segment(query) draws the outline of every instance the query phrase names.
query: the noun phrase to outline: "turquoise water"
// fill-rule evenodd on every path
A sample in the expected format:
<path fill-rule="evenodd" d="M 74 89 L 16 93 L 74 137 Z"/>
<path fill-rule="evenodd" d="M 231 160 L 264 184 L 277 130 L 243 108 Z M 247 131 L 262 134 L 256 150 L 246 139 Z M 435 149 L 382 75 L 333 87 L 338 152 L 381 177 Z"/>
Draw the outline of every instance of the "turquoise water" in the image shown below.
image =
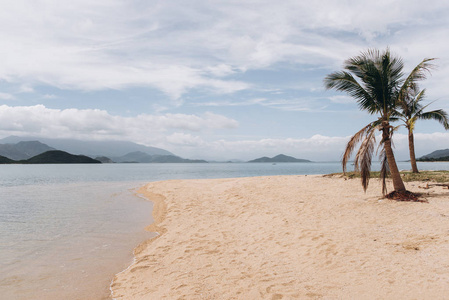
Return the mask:
<path fill-rule="evenodd" d="M 329 163 L 306 163 L 250 164 L 246 163 L 182 164 L 113 164 L 91 165 L 0 165 L 0 287 L 2 299 L 100 299 L 108 294 L 108 285 L 114 274 L 124 269 L 130 264 L 132 257 L 132 249 L 144 240 L 152 237 L 142 229 L 151 223 L 151 203 L 134 195 L 135 189 L 150 181 L 177 179 L 221 178 L 278 175 L 323 174 L 341 172 L 340 163 Z M 419 169 L 436 170 L 449 170 L 449 163 L 418 163 Z M 410 169 L 408 162 L 399 162 L 399 169 Z M 378 169 L 376 163 L 373 169 Z"/>

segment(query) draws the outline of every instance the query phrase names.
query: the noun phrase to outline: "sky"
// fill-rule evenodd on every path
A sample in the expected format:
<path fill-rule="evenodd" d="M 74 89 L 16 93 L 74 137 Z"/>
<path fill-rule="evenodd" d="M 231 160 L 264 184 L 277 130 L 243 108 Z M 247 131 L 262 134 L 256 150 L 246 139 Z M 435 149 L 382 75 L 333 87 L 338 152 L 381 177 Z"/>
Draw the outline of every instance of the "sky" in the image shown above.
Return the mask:
<path fill-rule="evenodd" d="M 216 160 L 249 159 L 280 154 L 318 161 L 339 161 L 350 136 L 377 117 L 358 110 L 356 101 L 343 93 L 325 90 L 323 80 L 327 74 L 341 70 L 345 60 L 371 48 L 383 50 L 389 47 L 392 53 L 403 59 L 406 74 L 425 58 L 437 58 L 436 67 L 420 87 L 427 89 L 426 103 L 432 103 L 428 109 L 449 109 L 448 85 L 449 75 L 449 1 L 354 1 L 350 0 L 334 1 L 251 1 L 198 1 L 76 0 L 70 1 L 44 0 L 0 0 L 0 139 L 11 135 L 92 140 L 123 140 L 166 149 L 184 158 Z M 439 149 L 449 148 L 449 134 L 437 121 L 420 121 L 415 128 L 415 149 L 418 157 Z M 407 135 L 403 128 L 393 135 L 397 160 L 408 159 Z"/>

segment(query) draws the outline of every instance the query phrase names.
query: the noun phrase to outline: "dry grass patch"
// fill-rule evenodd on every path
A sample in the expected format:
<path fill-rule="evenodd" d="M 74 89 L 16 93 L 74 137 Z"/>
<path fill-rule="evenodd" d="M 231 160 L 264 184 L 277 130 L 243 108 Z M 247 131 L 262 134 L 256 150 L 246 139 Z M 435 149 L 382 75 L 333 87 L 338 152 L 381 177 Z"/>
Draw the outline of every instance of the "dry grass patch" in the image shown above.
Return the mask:
<path fill-rule="evenodd" d="M 413 173 L 410 171 L 400 171 L 402 178 L 405 182 L 419 181 L 443 183 L 449 183 L 449 171 L 422 171 L 419 173 Z M 332 176 L 347 178 L 347 179 L 360 178 L 360 173 L 354 172 L 347 172 L 346 174 L 340 173 L 334 173 L 323 176 L 330 177 L 334 177 Z M 370 172 L 370 178 L 380 178 L 380 172 Z"/>

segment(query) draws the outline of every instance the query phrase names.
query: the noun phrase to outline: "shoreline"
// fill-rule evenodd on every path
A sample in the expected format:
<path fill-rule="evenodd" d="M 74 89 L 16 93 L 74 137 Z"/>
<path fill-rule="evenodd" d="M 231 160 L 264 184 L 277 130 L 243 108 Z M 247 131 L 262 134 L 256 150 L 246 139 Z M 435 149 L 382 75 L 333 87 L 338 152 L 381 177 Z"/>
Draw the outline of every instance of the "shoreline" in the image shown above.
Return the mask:
<path fill-rule="evenodd" d="M 282 297 L 316 298 L 346 296 L 380 298 L 406 298 L 412 295 L 427 299 L 441 298 L 449 289 L 441 282 L 449 278 L 449 271 L 442 271 L 439 264 L 449 263 L 448 259 L 441 255 L 441 248 L 449 249 L 449 240 L 441 230 L 448 225 L 449 205 L 443 199 L 448 194 L 437 188 L 429 191 L 430 204 L 403 203 L 383 200 L 377 180 L 372 181 L 365 195 L 358 180 L 346 180 L 339 178 L 326 178 L 321 175 L 290 175 L 223 179 L 175 180 L 149 183 L 137 191 L 153 203 L 153 223 L 144 229 L 157 232 L 157 236 L 138 245 L 134 250 L 134 261 L 129 267 L 116 275 L 110 284 L 111 294 L 114 299 L 144 299 L 148 297 L 164 298 L 183 297 L 188 299 L 215 297 L 227 299 L 245 298 L 278 299 Z M 410 263 L 421 253 L 439 258 L 438 264 L 433 259 L 422 260 L 420 264 Z M 418 223 L 416 215 L 437 215 L 437 221 Z M 415 270 L 399 276 L 398 261 Z M 406 183 L 408 189 L 417 191 L 420 182 Z M 422 265 L 432 266 L 433 274 L 423 274 Z M 397 263 L 387 264 L 383 261 L 393 254 Z M 417 283 L 416 274 L 433 280 Z M 399 236 L 383 223 L 404 232 Z M 414 216 L 410 222 L 401 221 L 402 217 L 410 220 L 410 215 Z M 406 283 L 415 281 L 414 288 Z M 348 235 L 346 231 L 354 231 L 355 235 Z M 390 212 L 392 208 L 400 218 Z M 282 198 L 289 204 L 280 203 Z M 268 197 L 267 202 L 259 197 Z M 403 277 L 409 277 L 409 281 L 404 281 Z M 329 191 L 323 190 L 328 185 Z"/>
<path fill-rule="evenodd" d="M 157 225 L 162 222 L 166 214 L 167 210 L 165 202 L 165 198 L 163 195 L 155 194 L 150 192 L 145 188 L 150 184 L 145 184 L 136 191 L 135 194 L 149 202 L 153 203 L 152 213 L 153 223 L 145 227 L 144 230 L 150 233 L 154 233 L 154 236 L 142 242 L 136 246 L 133 250 L 133 259 L 130 265 L 125 269 L 114 275 L 110 282 L 109 287 L 110 293 L 107 298 L 110 299 L 115 299 L 114 294 L 114 282 L 118 276 L 122 273 L 127 271 L 136 263 L 138 255 L 152 242 L 161 236 L 166 230 L 166 229 Z"/>

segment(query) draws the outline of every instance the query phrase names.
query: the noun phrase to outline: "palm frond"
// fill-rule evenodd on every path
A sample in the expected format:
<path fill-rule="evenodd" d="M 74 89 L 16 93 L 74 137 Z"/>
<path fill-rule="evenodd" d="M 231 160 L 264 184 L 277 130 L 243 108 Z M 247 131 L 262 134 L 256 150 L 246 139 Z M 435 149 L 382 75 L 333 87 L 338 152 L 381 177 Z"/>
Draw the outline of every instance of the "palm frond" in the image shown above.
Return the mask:
<path fill-rule="evenodd" d="M 390 88 L 394 89 L 402 80 L 403 74 L 402 70 L 403 70 L 404 65 L 403 60 L 399 57 L 391 57 L 391 55 L 389 51 L 389 49 L 387 49 L 388 57 L 386 54 L 384 57 L 385 62 L 383 63 L 387 66 L 384 69 L 384 73 L 389 75 L 389 82 Z"/>
<path fill-rule="evenodd" d="M 368 49 L 368 51 L 364 52 L 362 52 L 357 56 L 352 57 L 348 59 L 344 62 L 344 68 L 352 73 L 362 80 L 366 78 L 365 73 L 367 65 L 371 64 L 372 62 L 372 57 L 377 56 L 378 56 L 379 50 L 375 49 Z"/>
<path fill-rule="evenodd" d="M 391 128 L 390 137 L 390 138 L 392 137 L 394 132 L 398 131 L 400 129 L 401 125 L 397 125 L 399 126 L 395 126 Z"/>
<path fill-rule="evenodd" d="M 426 120 L 435 120 L 437 121 L 444 126 L 444 127 L 447 131 L 449 128 L 448 120 L 448 116 L 446 112 L 444 110 L 440 109 L 432 111 L 422 113 L 416 117 L 419 119 Z"/>
<path fill-rule="evenodd" d="M 365 192 L 369 183 L 370 177 L 370 173 L 372 160 L 372 156 L 374 151 L 374 146 L 376 142 L 375 135 L 375 131 L 371 125 L 369 132 L 367 130 L 366 135 L 357 153 L 354 163 L 356 171 L 360 171 L 363 188 Z"/>
<path fill-rule="evenodd" d="M 404 98 L 407 93 L 411 90 L 417 90 L 417 81 L 423 80 L 427 78 L 427 74 L 431 74 L 431 70 L 435 68 L 435 64 L 430 63 L 437 58 L 426 58 L 418 64 L 410 73 L 403 83 L 399 91 L 399 99 Z"/>
<path fill-rule="evenodd" d="M 426 93 L 426 89 L 421 89 L 423 90 L 419 91 L 415 97 L 415 100 L 414 101 L 416 104 L 422 101 L 423 100 L 424 100 Z"/>
<path fill-rule="evenodd" d="M 391 146 L 394 150 L 395 146 L 393 138 L 393 134 L 401 127 L 399 126 L 397 126 L 393 128 L 392 128 L 389 133 L 389 137 L 391 145 Z"/>
<path fill-rule="evenodd" d="M 379 153 L 379 158 L 381 163 L 380 178 L 382 185 L 382 190 L 383 196 L 387 194 L 386 178 L 387 178 L 390 171 L 385 149 L 384 145 L 386 141 L 382 138 L 380 142 L 376 151 L 376 154 Z M 392 132 L 390 132 L 390 138 L 389 136 L 390 140 L 392 136 Z"/>
<path fill-rule="evenodd" d="M 378 119 L 375 121 L 371 122 L 373 123 L 369 123 L 372 124 L 373 128 L 373 130 L 378 130 L 382 127 L 379 126 L 381 126 L 383 121 L 382 120 L 380 117 L 379 119 Z"/>
<path fill-rule="evenodd" d="M 425 99 L 425 95 L 426 89 L 424 89 L 420 91 L 418 90 L 412 90 L 408 92 L 406 96 L 402 99 L 400 99 L 400 106 L 402 111 L 402 115 L 403 115 L 407 118 L 411 117 L 415 114 L 419 114 L 419 112 L 425 109 L 429 104 L 423 107 L 420 102 Z"/>
<path fill-rule="evenodd" d="M 353 76 L 350 72 L 343 71 L 332 73 L 326 76 L 324 80 L 324 84 L 326 89 L 334 89 L 348 93 L 351 97 L 355 98 L 359 105 L 362 110 L 367 110 L 371 113 L 369 110 L 372 99 L 368 92 L 364 88 Z"/>
<path fill-rule="evenodd" d="M 402 118 L 398 116 L 392 116 L 394 117 L 390 117 L 389 120 L 391 122 L 397 122 L 401 120 L 402 120 Z"/>
<path fill-rule="evenodd" d="M 358 144 L 370 130 L 372 130 L 373 125 L 372 124 L 374 123 L 370 123 L 355 134 L 353 135 L 347 144 L 345 151 L 342 158 L 342 165 L 343 173 L 346 173 L 346 166 L 354 150 L 354 149 Z"/>

